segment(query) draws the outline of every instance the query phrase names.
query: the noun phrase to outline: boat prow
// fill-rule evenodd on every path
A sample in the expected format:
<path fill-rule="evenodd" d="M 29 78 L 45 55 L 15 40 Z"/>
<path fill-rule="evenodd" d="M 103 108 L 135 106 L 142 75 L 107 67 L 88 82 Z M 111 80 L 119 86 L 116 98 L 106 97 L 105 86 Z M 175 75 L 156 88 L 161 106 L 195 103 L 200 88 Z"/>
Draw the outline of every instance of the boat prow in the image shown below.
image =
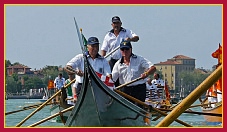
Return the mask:
<path fill-rule="evenodd" d="M 68 126 L 73 127 L 77 126 L 82 127 L 104 127 L 102 126 L 109 127 L 127 127 L 132 126 L 136 127 L 147 126 L 144 122 L 144 118 L 148 112 L 142 109 L 129 101 L 112 90 L 108 87 L 100 80 L 91 66 L 85 56 L 85 69 L 83 85 L 80 95 L 76 104 L 74 108 L 68 118 L 65 125 Z"/>

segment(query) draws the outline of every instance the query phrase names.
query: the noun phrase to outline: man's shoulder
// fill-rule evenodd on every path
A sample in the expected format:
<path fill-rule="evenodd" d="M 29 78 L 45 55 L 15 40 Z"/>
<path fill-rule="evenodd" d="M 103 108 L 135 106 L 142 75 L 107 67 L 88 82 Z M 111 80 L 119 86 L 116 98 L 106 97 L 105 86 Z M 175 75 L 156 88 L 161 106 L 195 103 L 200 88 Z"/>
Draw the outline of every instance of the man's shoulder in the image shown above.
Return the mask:
<path fill-rule="evenodd" d="M 152 79 L 151 83 L 152 82 L 156 82 L 157 80 L 156 79 Z"/>
<path fill-rule="evenodd" d="M 106 38 L 110 37 L 114 35 L 114 33 L 110 31 L 108 31 L 105 36 L 105 38 Z"/>
<path fill-rule="evenodd" d="M 83 57 L 83 54 L 78 54 L 74 57 Z"/>

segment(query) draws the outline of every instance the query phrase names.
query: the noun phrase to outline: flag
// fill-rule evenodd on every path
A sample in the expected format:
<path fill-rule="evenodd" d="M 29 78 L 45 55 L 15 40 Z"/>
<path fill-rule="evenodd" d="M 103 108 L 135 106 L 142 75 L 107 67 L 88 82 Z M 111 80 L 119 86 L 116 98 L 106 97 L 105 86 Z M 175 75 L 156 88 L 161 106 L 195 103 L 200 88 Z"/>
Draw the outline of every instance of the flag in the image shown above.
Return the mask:
<path fill-rule="evenodd" d="M 54 81 L 53 80 L 49 80 L 48 83 L 48 89 L 54 88 Z"/>
<path fill-rule="evenodd" d="M 112 91 L 114 87 L 114 83 L 111 78 L 100 73 L 96 72 L 97 76 L 103 81 L 106 86 L 108 86 Z"/>
<path fill-rule="evenodd" d="M 221 93 L 222 91 L 222 78 L 220 78 L 216 83 L 216 89 L 220 91 Z"/>
<path fill-rule="evenodd" d="M 219 59 L 218 60 L 218 64 L 222 64 L 222 47 L 219 42 L 219 47 L 216 51 L 212 53 L 212 57 L 215 58 Z"/>
<path fill-rule="evenodd" d="M 81 33 L 84 46 L 84 48 L 87 52 L 87 41 L 84 35 Z"/>
<path fill-rule="evenodd" d="M 221 64 L 222 64 L 222 47 L 219 42 L 219 52 L 218 63 Z"/>
<path fill-rule="evenodd" d="M 216 84 L 216 83 L 210 87 L 207 92 L 209 98 L 210 97 L 215 97 L 216 98 L 217 97 Z"/>
<path fill-rule="evenodd" d="M 168 88 L 168 86 L 165 81 L 165 85 L 164 88 L 166 96 L 166 100 L 170 100 L 170 94 Z"/>

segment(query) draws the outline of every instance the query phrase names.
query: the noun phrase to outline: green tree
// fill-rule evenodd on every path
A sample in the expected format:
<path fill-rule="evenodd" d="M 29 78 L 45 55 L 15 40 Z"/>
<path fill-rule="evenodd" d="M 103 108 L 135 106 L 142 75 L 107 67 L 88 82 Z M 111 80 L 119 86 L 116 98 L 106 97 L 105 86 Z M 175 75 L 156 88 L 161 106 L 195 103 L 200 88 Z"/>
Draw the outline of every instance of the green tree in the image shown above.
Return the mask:
<path fill-rule="evenodd" d="M 11 62 L 9 60 L 5 60 L 5 75 L 7 75 L 7 67 L 11 65 Z"/>
<path fill-rule="evenodd" d="M 16 81 L 12 78 L 14 77 L 11 77 L 7 76 L 6 79 L 6 91 L 9 93 L 16 93 L 17 91 L 17 89 L 15 89 L 17 85 Z"/>
<path fill-rule="evenodd" d="M 41 79 L 39 77 L 35 76 L 32 78 L 33 84 L 33 88 L 38 89 L 43 87 L 43 83 Z"/>
<path fill-rule="evenodd" d="M 199 70 L 195 70 L 192 72 L 182 72 L 179 74 L 179 78 L 183 79 L 182 80 L 182 87 L 185 88 L 185 93 L 188 94 L 191 92 L 200 84 L 211 74 L 209 73 L 202 73 L 197 71 Z M 177 90 L 180 91 L 180 89 Z"/>

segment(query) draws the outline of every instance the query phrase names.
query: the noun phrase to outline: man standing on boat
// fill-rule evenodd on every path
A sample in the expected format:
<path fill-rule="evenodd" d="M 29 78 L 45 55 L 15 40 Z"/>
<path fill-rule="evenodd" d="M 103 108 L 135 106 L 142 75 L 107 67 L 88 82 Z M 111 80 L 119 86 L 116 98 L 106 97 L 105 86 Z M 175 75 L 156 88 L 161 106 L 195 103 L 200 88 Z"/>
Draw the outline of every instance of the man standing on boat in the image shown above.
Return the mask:
<path fill-rule="evenodd" d="M 97 73 L 107 76 L 111 78 L 111 72 L 110 67 L 107 60 L 98 53 L 99 51 L 99 43 L 100 45 L 98 38 L 94 37 L 90 37 L 87 42 L 87 47 L 88 53 L 87 51 L 86 55 L 90 64 Z M 77 75 L 75 85 L 77 86 L 72 86 L 77 88 L 77 89 L 82 87 L 83 78 L 84 70 L 84 59 L 83 54 L 78 54 L 67 63 L 65 69 L 68 74 L 71 74 L 75 72 L 71 70 L 69 69 L 74 69 L 76 74 Z M 73 92 L 76 93 L 72 96 L 74 96 L 74 101 L 78 100 L 77 99 L 77 95 L 76 91 Z M 78 78 L 79 76 L 80 78 L 80 79 Z M 77 81 L 80 80 L 80 82 Z"/>
<path fill-rule="evenodd" d="M 112 75 L 113 82 L 114 80 L 115 82 L 118 78 L 120 84 L 124 84 L 132 81 L 133 80 L 138 78 L 141 77 L 142 79 L 129 85 L 122 88 L 122 91 L 127 94 L 138 99 L 143 102 L 145 102 L 146 94 L 146 83 L 147 79 L 144 79 L 148 77 L 148 76 L 156 71 L 156 67 L 148 60 L 144 58 L 141 56 L 136 55 L 132 53 L 132 46 L 130 42 L 131 41 L 122 41 L 120 45 L 120 51 L 122 55 L 122 58 L 117 61 L 113 68 Z M 141 107 L 143 106 L 138 105 Z"/>
<path fill-rule="evenodd" d="M 71 85 L 66 88 L 66 92 L 65 92 L 67 96 L 67 104 L 75 105 L 74 104 L 72 100 L 73 96 L 72 90 L 72 86 L 75 84 L 73 82 Z M 73 79 L 74 81 L 75 75 L 76 74 L 68 74 L 68 78 L 69 77 L 65 82 L 65 86 L 71 82 Z M 63 92 L 65 90 L 64 88 Z"/>
<path fill-rule="evenodd" d="M 137 42 L 139 40 L 139 36 L 135 34 L 132 30 L 126 29 L 122 27 L 122 23 L 120 17 L 116 16 L 115 16 L 113 17 L 112 18 L 112 28 L 105 36 L 102 45 L 101 50 L 101 54 L 102 56 L 106 56 L 106 53 L 109 52 L 109 53 L 114 52 L 111 55 L 111 60 L 110 58 L 109 63 L 112 71 L 114 65 L 121 57 L 121 53 L 119 49 L 120 43 L 124 40 L 126 40 L 132 42 Z M 114 51 L 115 50 L 117 51 Z"/>
<path fill-rule="evenodd" d="M 164 88 L 164 81 L 161 79 L 159 74 L 157 73 L 155 73 L 153 77 L 154 77 L 152 81 L 150 82 L 155 85 L 159 88 Z"/>
<path fill-rule="evenodd" d="M 56 90 L 56 92 L 61 89 L 64 85 L 65 83 L 65 79 L 62 75 L 62 73 L 60 73 L 59 72 L 58 77 L 55 78 L 54 82 L 54 86 Z M 59 96 L 56 96 L 56 100 L 58 103 L 59 99 Z"/>
<path fill-rule="evenodd" d="M 55 89 L 56 87 L 58 91 L 59 90 L 63 87 L 65 83 L 65 79 L 62 75 L 62 73 L 60 73 L 59 72 L 58 77 L 55 78 L 54 83 Z"/>
<path fill-rule="evenodd" d="M 147 87 L 148 92 L 149 90 L 150 95 L 148 99 L 151 101 L 152 101 L 156 102 L 161 101 L 161 97 L 160 99 L 161 96 L 158 90 L 157 86 L 151 83 L 151 78 L 148 78 L 147 81 L 146 85 Z"/>

